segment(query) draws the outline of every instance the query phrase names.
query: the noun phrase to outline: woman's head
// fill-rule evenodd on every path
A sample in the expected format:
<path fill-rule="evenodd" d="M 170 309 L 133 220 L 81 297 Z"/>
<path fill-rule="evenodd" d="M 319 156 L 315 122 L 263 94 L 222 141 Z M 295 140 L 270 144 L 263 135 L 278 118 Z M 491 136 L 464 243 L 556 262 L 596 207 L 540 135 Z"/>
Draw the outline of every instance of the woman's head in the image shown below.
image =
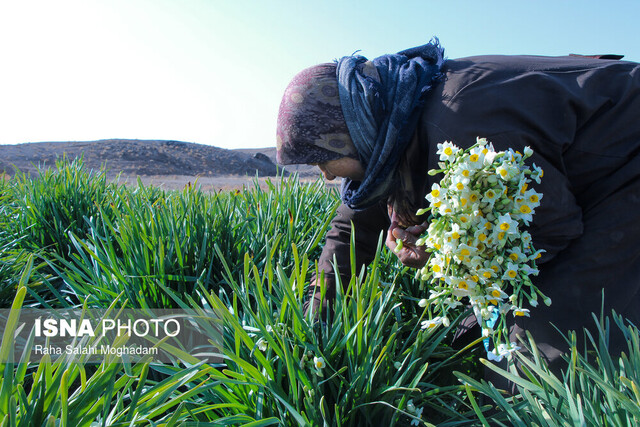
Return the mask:
<path fill-rule="evenodd" d="M 308 68 L 297 74 L 286 89 L 280 105 L 277 127 L 277 161 L 281 164 L 322 164 L 342 158 L 359 159 L 351 138 L 343 115 L 338 92 L 338 83 L 336 75 L 336 64 L 328 63 Z"/>

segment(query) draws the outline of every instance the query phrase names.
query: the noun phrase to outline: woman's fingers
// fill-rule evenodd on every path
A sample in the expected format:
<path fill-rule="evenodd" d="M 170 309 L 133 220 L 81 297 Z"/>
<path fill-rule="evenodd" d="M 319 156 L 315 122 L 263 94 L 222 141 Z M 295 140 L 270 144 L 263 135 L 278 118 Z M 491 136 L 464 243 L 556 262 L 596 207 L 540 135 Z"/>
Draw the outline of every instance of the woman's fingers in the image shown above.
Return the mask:
<path fill-rule="evenodd" d="M 410 267 L 418 268 L 423 266 L 429 257 L 422 247 L 416 246 L 416 242 L 419 235 L 408 232 L 408 231 L 398 227 L 394 227 L 389 229 L 387 234 L 386 245 L 389 249 L 393 250 L 396 255 L 403 264 Z M 401 241 L 401 245 L 397 244 Z"/>
<path fill-rule="evenodd" d="M 408 227 L 406 229 L 407 232 L 417 236 L 419 236 L 427 229 L 422 225 L 416 225 Z"/>
<path fill-rule="evenodd" d="M 408 244 L 415 244 L 415 243 L 418 239 L 418 238 L 415 234 L 408 232 L 405 230 L 401 228 L 395 228 L 392 232 L 393 236 L 397 239 L 399 239 Z"/>

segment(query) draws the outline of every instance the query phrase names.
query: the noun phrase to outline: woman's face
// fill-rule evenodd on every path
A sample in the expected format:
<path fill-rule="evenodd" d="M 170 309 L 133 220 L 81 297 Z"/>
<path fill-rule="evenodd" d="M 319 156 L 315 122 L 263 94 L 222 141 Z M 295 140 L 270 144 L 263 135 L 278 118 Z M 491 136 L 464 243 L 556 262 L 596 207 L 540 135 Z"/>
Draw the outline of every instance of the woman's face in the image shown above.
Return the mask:
<path fill-rule="evenodd" d="M 362 181 L 364 178 L 364 169 L 360 161 L 350 157 L 344 157 L 332 160 L 317 165 L 323 173 L 325 178 L 330 181 L 338 177 L 349 178 L 355 181 Z"/>

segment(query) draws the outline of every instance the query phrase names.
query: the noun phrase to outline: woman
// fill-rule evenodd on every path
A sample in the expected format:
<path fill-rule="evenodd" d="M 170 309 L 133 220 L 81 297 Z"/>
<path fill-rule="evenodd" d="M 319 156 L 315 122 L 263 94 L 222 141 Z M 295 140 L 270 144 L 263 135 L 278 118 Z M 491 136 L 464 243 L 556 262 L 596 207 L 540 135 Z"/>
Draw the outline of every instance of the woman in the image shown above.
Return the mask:
<path fill-rule="evenodd" d="M 439 176 L 429 177 L 426 171 L 437 168 L 436 144 L 448 141 L 465 148 L 475 143 L 477 136 L 489 139 L 497 150 L 533 148 L 534 156 L 529 160 L 544 168 L 544 179 L 534 188 L 545 195 L 529 229 L 535 247 L 546 251 L 538 263 L 540 272 L 533 283 L 554 301 L 550 307 L 537 307 L 530 318 L 517 318 L 512 334 L 531 330 L 543 354 L 553 363 L 567 346 L 551 322 L 564 330 L 579 330 L 593 323 L 591 313 L 600 314 L 603 290 L 605 314 L 612 308 L 639 326 L 640 298 L 640 188 L 640 65 L 614 56 L 578 56 L 556 57 L 526 56 L 483 56 L 445 60 L 438 42 L 368 61 L 359 55 L 342 58 L 335 64 L 324 64 L 306 69 L 295 77 L 283 95 L 278 122 L 278 161 L 282 164 L 302 163 L 317 164 L 328 179 L 343 177 L 342 200 L 319 261 L 319 268 L 325 271 L 328 300 L 336 295 L 331 263 L 335 257 L 341 275 L 349 271 L 349 249 L 351 222 L 355 230 L 357 264 L 361 267 L 372 260 L 381 230 L 387 233 L 386 245 L 394 249 L 397 237 L 405 242 L 397 257 L 408 266 L 421 267 L 428 257 L 414 242 L 423 229 L 423 220 L 414 214 L 427 203 L 423 197 Z M 318 307 L 318 289 L 311 285 L 313 307 Z"/>

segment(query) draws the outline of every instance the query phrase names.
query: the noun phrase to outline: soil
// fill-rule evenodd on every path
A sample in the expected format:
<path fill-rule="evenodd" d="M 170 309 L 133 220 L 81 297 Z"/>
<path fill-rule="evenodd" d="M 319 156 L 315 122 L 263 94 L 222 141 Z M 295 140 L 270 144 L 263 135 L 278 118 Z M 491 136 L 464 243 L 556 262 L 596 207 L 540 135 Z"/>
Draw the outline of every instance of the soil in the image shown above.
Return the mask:
<path fill-rule="evenodd" d="M 39 169 L 54 166 L 57 160 L 82 157 L 86 168 L 96 170 L 104 166 L 108 177 L 114 179 L 119 176 L 119 182 L 136 185 L 138 176 L 145 185 L 155 185 L 170 189 L 181 189 L 186 185 L 195 184 L 207 191 L 216 191 L 253 187 L 256 182 L 264 188 L 266 179 L 275 180 L 277 175 L 282 174 L 286 176 L 296 172 L 303 181 L 319 179 L 320 173 L 316 167 L 305 165 L 296 165 L 277 167 L 275 158 L 276 152 L 275 147 L 252 149 L 237 149 L 233 150 L 200 144 L 176 141 L 111 139 L 105 140 L 82 142 L 45 142 L 10 145 L 0 145 L 0 175 L 13 176 L 18 171 L 35 174 Z"/>

